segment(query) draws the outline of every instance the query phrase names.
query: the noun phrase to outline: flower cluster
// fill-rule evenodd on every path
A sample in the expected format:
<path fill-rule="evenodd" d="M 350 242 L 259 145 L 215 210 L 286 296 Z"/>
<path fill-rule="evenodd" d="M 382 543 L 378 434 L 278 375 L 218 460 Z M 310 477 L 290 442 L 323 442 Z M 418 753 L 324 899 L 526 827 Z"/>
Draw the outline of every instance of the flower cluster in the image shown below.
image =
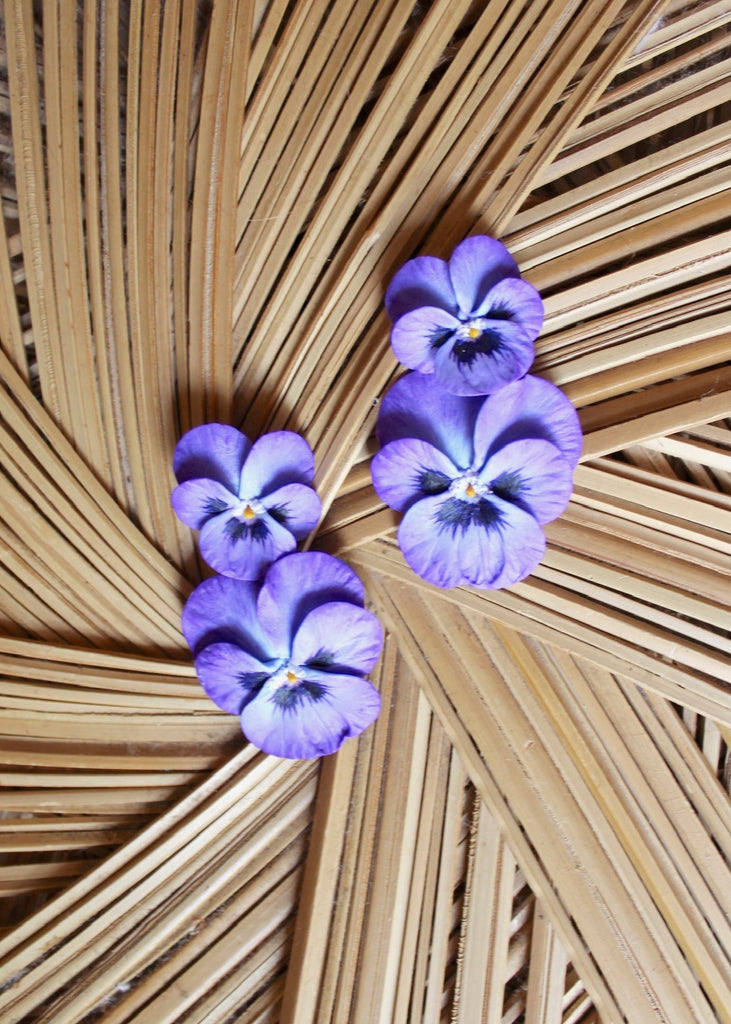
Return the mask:
<path fill-rule="evenodd" d="M 265 434 L 253 444 L 234 427 L 213 423 L 194 428 L 183 436 L 175 449 L 174 468 L 178 482 L 170 500 L 181 521 L 200 531 L 201 555 L 218 574 L 196 587 L 183 610 L 182 629 L 195 658 L 196 673 L 207 694 L 222 710 L 239 715 L 243 731 L 250 741 L 267 753 L 290 758 L 310 758 L 334 752 L 348 737 L 357 735 L 375 720 L 380 710 L 380 695 L 365 678 L 380 656 L 383 633 L 376 617 L 364 608 L 364 587 L 351 568 L 324 552 L 295 552 L 296 545 L 318 522 L 322 506 L 313 488 L 314 456 L 304 439 L 288 430 Z"/>
<path fill-rule="evenodd" d="M 543 307 L 536 290 L 521 279 L 516 265 L 501 242 L 479 235 L 460 243 L 448 263 L 433 257 L 420 257 L 406 263 L 396 274 L 386 294 L 386 307 L 393 321 L 392 342 L 395 353 L 415 371 L 398 380 L 385 397 L 379 413 L 377 432 L 381 448 L 372 462 L 372 478 L 377 493 L 388 505 L 404 513 L 398 532 L 399 545 L 409 565 L 418 574 L 441 588 L 463 585 L 500 589 L 522 580 L 536 568 L 546 550 L 542 526 L 562 514 L 571 496 L 573 472 L 581 451 L 582 437 L 577 414 L 565 396 L 550 382 L 525 374 L 533 359 L 533 342 L 542 325 Z"/>

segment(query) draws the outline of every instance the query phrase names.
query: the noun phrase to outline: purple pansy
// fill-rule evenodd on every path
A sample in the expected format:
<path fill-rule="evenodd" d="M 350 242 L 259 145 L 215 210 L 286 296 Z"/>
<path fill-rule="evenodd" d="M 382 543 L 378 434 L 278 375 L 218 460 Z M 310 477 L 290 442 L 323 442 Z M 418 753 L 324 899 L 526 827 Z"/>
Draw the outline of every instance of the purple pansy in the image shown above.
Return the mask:
<path fill-rule="evenodd" d="M 270 566 L 262 584 L 220 576 L 203 581 L 194 591 L 185 606 L 182 619 L 183 633 L 195 656 L 196 673 L 208 695 L 224 711 L 240 715 L 243 732 L 251 742 L 267 753 L 290 758 L 310 758 L 332 753 L 349 737 L 358 735 L 377 718 L 380 708 L 380 695 L 363 676 L 373 668 L 380 654 L 383 638 L 378 619 L 363 607 L 364 589 L 356 574 L 340 560 L 319 551 L 288 554 Z"/>
<path fill-rule="evenodd" d="M 244 434 L 232 426 L 212 423 L 191 429 L 179 441 L 175 450 L 173 467 L 179 483 L 170 497 L 173 509 L 184 524 L 200 531 L 200 550 L 205 561 L 215 570 L 227 576 L 248 580 L 260 579 L 269 564 L 285 553 L 293 551 L 298 540 L 303 538 L 317 525 L 321 512 L 321 502 L 311 486 L 314 475 L 314 458 L 311 448 L 300 435 L 287 430 L 265 434 L 252 444 Z"/>
<path fill-rule="evenodd" d="M 378 495 L 390 506 L 405 513 L 398 531 L 398 542 L 410 567 L 419 575 L 440 587 L 471 585 L 488 589 L 511 586 L 533 571 L 543 556 L 546 542 L 541 526 L 561 514 L 571 496 L 573 471 L 581 452 L 582 436 L 575 408 L 555 386 L 537 377 L 525 376 L 484 399 L 445 393 L 434 376 L 412 373 L 398 380 L 384 398 L 378 418 L 378 438 L 383 447 L 371 464 L 373 482 Z"/>
<path fill-rule="evenodd" d="M 445 390 L 458 395 L 486 395 L 523 376 L 534 360 L 534 341 L 543 325 L 543 305 L 537 290 L 521 278 L 517 265 L 503 244 L 489 236 L 468 237 L 457 246 L 448 262 L 432 256 L 420 256 L 405 263 L 394 276 L 385 296 L 386 309 L 393 323 L 391 341 L 396 357 L 408 367 L 425 374 L 434 374 Z"/>

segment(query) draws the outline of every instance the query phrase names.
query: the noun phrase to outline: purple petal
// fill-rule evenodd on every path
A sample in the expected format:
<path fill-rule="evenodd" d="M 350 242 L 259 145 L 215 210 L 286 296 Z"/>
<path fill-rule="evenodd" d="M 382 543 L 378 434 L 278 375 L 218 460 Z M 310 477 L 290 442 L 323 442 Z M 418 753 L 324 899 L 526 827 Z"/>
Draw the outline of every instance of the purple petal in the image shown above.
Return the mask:
<path fill-rule="evenodd" d="M 504 562 L 502 572 L 487 586 L 491 589 L 498 589 L 511 586 L 523 579 L 533 572 L 540 562 L 545 552 L 546 542 L 544 533 L 534 517 L 515 505 L 506 502 L 501 504 L 505 509 L 503 536 L 504 544 Z"/>
<path fill-rule="evenodd" d="M 245 499 L 261 497 L 288 483 L 312 484 L 314 476 L 314 455 L 309 445 L 301 435 L 291 431 L 278 431 L 262 435 L 254 444 L 243 467 L 238 493 L 240 497 Z"/>
<path fill-rule="evenodd" d="M 502 539 L 498 530 L 475 526 L 454 529 L 439 522 L 437 517 L 447 499 L 441 495 L 417 501 L 405 514 L 398 531 L 398 543 L 410 567 L 420 576 L 438 587 L 449 588 L 462 585 L 489 586 L 492 580 L 502 572 L 504 560 Z"/>
<path fill-rule="evenodd" d="M 378 416 L 377 433 L 381 446 L 402 438 L 413 438 L 423 440 L 447 455 L 456 466 L 466 470 L 472 463 L 473 457 L 472 445 L 475 422 L 482 402 L 478 399 L 447 394 L 434 376 L 413 372 L 397 380 L 384 397 Z"/>
<path fill-rule="evenodd" d="M 236 645 L 227 643 L 215 643 L 202 649 L 195 659 L 195 667 L 198 678 L 207 695 L 224 711 L 234 714 L 240 714 L 245 704 L 254 698 L 271 673 L 271 668 Z"/>
<path fill-rule="evenodd" d="M 238 499 L 221 484 L 211 479 L 197 479 L 186 481 L 174 489 L 171 496 L 171 504 L 178 518 L 189 527 L 199 530 L 208 519 L 238 504 Z"/>
<path fill-rule="evenodd" d="M 536 520 L 528 512 L 492 494 L 482 505 L 486 511 L 457 523 L 452 516 L 445 522 L 445 504 L 452 499 L 437 496 L 418 502 L 407 511 L 398 532 L 398 541 L 406 560 L 416 573 L 437 586 L 448 587 L 467 585 L 483 588 L 495 588 L 509 585 L 531 572 L 539 562 L 545 549 L 545 537 Z M 471 506 L 476 513 L 478 503 Z"/>
<path fill-rule="evenodd" d="M 217 423 L 211 423 L 196 427 L 184 434 L 176 445 L 173 462 L 174 472 L 179 483 L 192 479 L 209 478 L 218 481 L 234 494 L 239 494 L 239 482 L 242 466 L 251 446 L 247 437 L 234 427 Z"/>
<path fill-rule="evenodd" d="M 496 452 L 489 460 L 480 474 L 481 478 L 492 485 L 500 496 L 511 502 L 515 502 L 528 511 L 542 524 L 552 521 L 565 510 L 572 492 L 572 467 L 555 446 L 546 441 L 529 439 L 510 443 Z"/>
<path fill-rule="evenodd" d="M 354 571 L 339 559 L 321 552 L 297 552 L 279 559 L 268 569 L 257 603 L 259 621 L 269 640 L 270 647 L 280 657 L 289 657 L 293 638 L 306 615 L 319 605 L 335 601 L 343 601 L 362 606 L 364 602 L 364 587 Z"/>
<path fill-rule="evenodd" d="M 397 271 L 386 292 L 385 305 L 389 316 L 394 322 L 406 313 L 423 306 L 435 306 L 457 314 L 457 304 L 446 262 L 436 257 L 428 256 L 421 256 L 407 262 Z"/>
<path fill-rule="evenodd" d="M 262 578 L 268 566 L 282 555 L 293 551 L 296 546 L 296 540 L 290 531 L 266 513 L 248 523 L 234 516 L 223 514 L 208 520 L 202 527 L 199 539 L 201 555 L 210 567 L 225 576 L 246 580 L 258 580 Z"/>
<path fill-rule="evenodd" d="M 324 691 L 318 697 L 311 697 L 306 693 L 291 706 L 282 706 L 276 702 L 277 685 L 270 681 L 243 710 L 241 717 L 242 729 L 249 740 L 265 752 L 276 756 L 290 758 L 313 758 L 335 752 L 347 738 L 359 734 L 376 719 L 380 710 L 380 696 L 370 683 L 359 677 L 348 675 L 311 675 L 305 680 L 312 688 L 325 687 Z"/>
<path fill-rule="evenodd" d="M 188 644 L 196 655 L 203 647 L 218 642 L 233 643 L 263 661 L 269 660 L 274 656 L 269 652 L 268 641 L 258 624 L 256 601 L 259 589 L 258 585 L 247 581 L 218 576 L 204 581 L 193 591 L 184 607 L 182 615 L 182 630 Z"/>
<path fill-rule="evenodd" d="M 576 410 L 559 389 L 549 382 L 534 376 L 526 376 L 523 380 L 517 381 L 492 394 L 484 403 L 477 417 L 474 434 L 475 461 L 478 466 L 490 455 L 512 441 L 529 438 L 544 439 L 555 445 L 567 459 L 573 469 L 578 462 L 582 445 L 582 433 Z"/>
<path fill-rule="evenodd" d="M 274 518 L 281 522 L 298 540 L 304 538 L 317 525 L 322 511 L 320 499 L 313 488 L 299 483 L 291 483 L 277 489 L 262 499 L 262 503 Z"/>
<path fill-rule="evenodd" d="M 495 328 L 499 328 L 499 324 L 507 320 L 521 327 L 529 341 L 534 341 L 542 329 L 544 318 L 544 307 L 539 293 L 531 284 L 520 278 L 505 278 L 490 289 L 481 305 L 475 312 L 475 316 L 484 317 L 490 321 L 496 320 Z"/>
<path fill-rule="evenodd" d="M 500 389 L 524 375 L 532 363 L 534 356 L 534 345 L 518 326 L 508 321 L 502 321 L 495 332 L 500 338 L 493 351 L 484 352 L 474 349 L 470 361 L 461 361 L 454 355 L 458 345 L 478 345 L 477 341 L 463 340 L 455 338 L 443 345 L 436 353 L 434 375 L 442 387 L 454 395 L 477 396 L 489 394 Z"/>
<path fill-rule="evenodd" d="M 367 674 L 378 661 L 383 642 L 383 633 L 378 619 L 370 611 L 347 602 L 331 602 L 313 609 L 304 619 L 295 636 L 292 647 L 292 661 L 296 664 L 333 672 Z"/>
<path fill-rule="evenodd" d="M 439 344 L 443 344 L 460 325 L 460 321 L 444 310 L 430 306 L 424 306 L 406 313 L 395 322 L 391 334 L 391 343 L 397 359 L 405 365 L 422 373 L 432 373 L 434 366 L 434 356 Z"/>
<path fill-rule="evenodd" d="M 414 501 L 428 494 L 446 490 L 452 480 L 460 473 L 449 458 L 432 445 L 417 439 L 405 438 L 389 443 L 376 454 L 371 463 L 371 473 L 374 487 L 379 497 L 391 507 L 399 511 L 403 510 Z"/>
<path fill-rule="evenodd" d="M 504 245 L 495 239 L 487 236 L 478 235 L 467 238 L 456 247 L 449 261 L 449 272 L 462 317 L 467 319 L 482 305 L 488 292 L 503 278 L 520 276 L 518 266 Z"/>

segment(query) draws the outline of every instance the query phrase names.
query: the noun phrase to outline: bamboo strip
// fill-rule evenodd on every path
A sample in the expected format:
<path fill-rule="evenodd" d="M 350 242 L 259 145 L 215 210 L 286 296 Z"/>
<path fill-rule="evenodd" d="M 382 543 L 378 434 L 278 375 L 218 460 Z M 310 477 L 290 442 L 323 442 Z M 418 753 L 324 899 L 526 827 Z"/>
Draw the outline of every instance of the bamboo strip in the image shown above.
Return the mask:
<path fill-rule="evenodd" d="M 92 344 L 81 194 L 81 165 L 79 149 L 79 101 L 76 77 L 76 61 L 68 59 L 70 54 L 77 54 L 77 5 L 69 0 L 61 4 L 46 0 L 43 6 L 43 53 L 49 230 L 58 322 L 59 338 L 74 338 L 74 344 L 60 346 L 59 376 L 65 380 L 70 412 L 71 439 L 100 479 L 107 479 L 110 473 L 97 386 L 97 366 Z"/>
<path fill-rule="evenodd" d="M 495 821 L 482 802 L 476 803 L 477 815 L 475 850 L 472 865 L 472 889 L 466 917 L 459 997 L 456 1001 L 455 1024 L 471 1024 L 477 1012 L 484 1024 L 498 1024 L 502 1020 L 504 987 L 503 982 L 508 973 L 507 965 L 515 872 L 515 861 Z"/>
<path fill-rule="evenodd" d="M 146 900 L 140 901 L 136 886 L 144 880 L 145 890 L 159 902 L 165 894 L 178 890 L 187 876 L 198 870 L 196 854 L 205 848 L 209 859 L 228 844 L 225 830 L 232 822 L 260 819 L 271 807 L 272 796 L 278 800 L 275 782 L 297 773 L 296 768 L 284 762 L 272 765 L 263 758 L 237 785 L 224 792 L 218 801 L 219 807 L 207 806 L 198 820 L 194 817 L 185 829 L 181 828 L 152 850 L 146 861 L 138 861 L 106 888 L 102 888 L 95 901 L 87 899 L 84 904 L 65 917 L 63 927 L 69 939 L 57 949 L 38 962 L 34 970 L 24 974 L 13 988 L 0 997 L 0 1003 L 5 1004 L 9 1020 L 20 1020 L 30 1004 L 41 1005 L 59 985 L 60 971 L 70 969 L 77 977 L 91 957 L 96 960 L 104 949 L 111 949 L 137 922 L 143 922 L 147 913 Z M 242 810 L 241 789 L 245 792 L 261 782 L 265 783 L 255 810 Z M 88 1010 L 104 993 L 85 987 L 78 997 Z M 148 952 L 138 946 L 132 952 L 143 963 Z M 74 926 L 80 915 L 87 924 L 81 933 Z M 196 906 L 186 902 L 185 913 L 190 920 Z M 196 831 L 186 841 L 186 835 L 192 828 Z"/>
<path fill-rule="evenodd" d="M 356 744 L 345 744 L 335 757 L 325 759 L 320 777 L 312 834 L 295 927 L 292 956 L 285 982 L 282 1004 L 282 1020 L 296 1020 L 302 1024 L 316 1021 L 319 987 L 316 982 L 324 974 L 328 945 L 328 930 L 321 916 L 333 906 L 346 831 L 349 805 L 356 763 Z"/>
<path fill-rule="evenodd" d="M 531 939 L 529 977 L 526 1003 L 525 1024 L 563 1024 L 563 1008 L 566 968 L 566 954 L 541 906 L 537 902 L 534 912 Z"/>
<path fill-rule="evenodd" d="M 304 836 L 314 787 L 310 784 L 295 794 L 269 828 L 266 840 L 231 853 L 227 860 L 235 863 L 235 872 L 225 860 L 219 870 L 198 880 L 198 886 L 204 890 L 208 906 L 203 906 L 191 932 L 181 938 L 170 937 L 166 950 L 156 961 L 153 970 L 148 966 L 143 979 L 106 1014 L 110 1024 L 152 1015 L 161 1024 L 176 1018 L 204 997 L 220 999 L 222 982 L 235 966 L 241 968 L 260 943 L 261 935 L 275 935 L 295 900 L 304 850 Z M 109 959 L 98 986 L 107 985 L 111 991 L 131 977 L 125 961 L 134 950 L 129 950 L 125 957 Z M 162 921 L 155 922 L 155 932 L 160 931 Z M 226 880 L 222 887 L 217 880 L 217 874 Z"/>
<path fill-rule="evenodd" d="M 615 621 L 609 633 L 598 633 L 587 624 L 587 605 L 579 602 L 572 612 L 562 592 L 548 585 L 528 580 L 507 591 L 471 591 L 462 589 L 444 592 L 444 599 L 467 608 L 481 608 L 483 613 L 537 638 L 544 639 L 637 682 L 645 688 L 726 724 L 731 720 L 725 691 L 712 681 L 650 656 L 619 638 Z M 351 554 L 351 561 L 365 569 L 372 569 L 410 584 L 419 590 L 434 591 L 426 584 L 422 584 L 405 566 L 401 558 L 382 543 L 357 550 Z"/>
<path fill-rule="evenodd" d="M 125 253 L 126 222 L 123 201 L 127 194 L 122 175 L 121 111 L 125 109 L 126 125 L 133 125 L 134 107 L 126 111 L 119 71 L 125 60 L 120 50 L 120 30 L 121 14 L 119 0 L 99 6 L 100 90 L 99 118 L 101 143 L 98 155 L 100 183 L 101 249 L 105 315 L 104 340 L 113 392 L 114 416 L 121 463 L 129 483 L 126 487 L 126 504 L 133 510 L 147 539 L 154 537 L 152 512 L 147 493 L 147 483 L 142 441 L 143 433 L 138 424 L 134 382 L 138 376 L 132 354 L 131 333 L 139 329 L 131 318 L 135 314 L 128 309 L 126 265 L 119 255 Z M 134 158 L 135 138 L 132 130 L 129 148 L 124 147 L 126 160 Z M 132 275 L 129 289 L 134 290 L 137 279 Z M 134 236 L 129 241 L 134 247 Z"/>
<path fill-rule="evenodd" d="M 457 748 L 470 776 L 476 779 L 480 795 L 502 826 L 508 842 L 535 892 L 539 893 L 550 908 L 552 919 L 589 989 L 600 1012 L 609 1020 L 620 1020 L 620 1013 L 613 998 L 591 960 L 586 957 L 583 942 L 545 875 L 541 865 L 494 780 L 492 769 L 488 769 L 478 750 L 472 742 L 464 724 L 464 718 L 475 721 L 466 714 L 460 720 L 450 711 L 451 705 L 433 669 L 437 662 L 427 663 L 422 652 L 422 645 L 415 641 L 407 624 L 409 620 L 416 621 L 411 614 L 414 604 L 414 594 L 399 587 L 399 612 L 389 596 L 396 588 L 391 586 L 388 593 L 369 576 L 370 586 L 378 593 L 381 612 L 392 624 L 399 623 L 399 633 L 405 654 L 413 664 L 432 706 L 441 719 L 448 734 Z M 450 663 L 450 674 L 455 666 Z"/>
<path fill-rule="evenodd" d="M 50 242 L 46 228 L 48 218 L 39 107 L 40 103 L 35 56 L 35 45 L 32 7 L 19 0 L 12 0 L 4 10 L 9 92 L 12 117 L 13 149 L 18 161 L 17 185 L 20 231 L 25 255 L 24 266 L 42 392 L 51 414 L 64 431 L 69 431 L 73 422 L 63 369 L 58 317 L 53 286 L 54 280 Z"/>

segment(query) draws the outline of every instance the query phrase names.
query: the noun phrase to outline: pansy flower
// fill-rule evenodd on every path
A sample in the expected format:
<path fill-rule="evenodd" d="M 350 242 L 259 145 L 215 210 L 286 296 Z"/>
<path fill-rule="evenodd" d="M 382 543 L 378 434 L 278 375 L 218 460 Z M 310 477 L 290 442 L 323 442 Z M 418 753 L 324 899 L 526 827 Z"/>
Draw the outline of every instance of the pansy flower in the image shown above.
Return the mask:
<path fill-rule="evenodd" d="M 546 550 L 542 525 L 561 515 L 571 496 L 573 471 L 581 450 L 582 436 L 576 412 L 564 395 L 548 381 L 528 376 L 505 387 L 484 399 L 445 393 L 433 376 L 411 373 L 397 381 L 384 398 L 378 419 L 378 438 L 383 447 L 374 458 L 371 467 L 374 486 L 382 501 L 404 513 L 397 539 L 407 562 L 416 573 L 439 587 L 469 586 L 499 588 L 513 585 L 534 570 Z"/>
<path fill-rule="evenodd" d="M 172 493 L 171 504 L 181 521 L 200 532 L 200 550 L 205 561 L 215 570 L 223 575 L 249 580 L 260 579 L 267 566 L 283 554 L 293 551 L 298 540 L 304 538 L 316 525 L 321 513 L 321 502 L 311 486 L 314 475 L 314 458 L 311 448 L 300 435 L 287 430 L 265 434 L 252 444 L 242 432 L 231 426 L 212 423 L 193 428 L 181 438 L 175 449 L 173 466 L 179 485 Z"/>
<path fill-rule="evenodd" d="M 386 309 L 393 323 L 391 342 L 396 357 L 408 367 L 425 374 L 434 374 L 445 390 L 457 395 L 482 395 L 491 393 L 524 375 L 534 360 L 534 341 L 543 325 L 543 304 L 536 289 L 521 278 L 517 265 L 503 244 L 489 236 L 468 237 L 457 246 L 448 262 L 432 256 L 421 256 L 406 262 L 395 275 L 388 288 L 385 299 Z"/>
<path fill-rule="evenodd" d="M 380 695 L 363 676 L 375 666 L 382 646 L 382 630 L 376 617 L 363 607 L 364 589 L 356 574 L 340 560 L 319 551 L 288 554 L 270 566 L 262 584 L 219 576 L 206 580 L 194 590 L 183 610 L 182 625 L 186 640 L 194 652 L 196 672 L 205 691 L 221 709 L 240 716 L 243 732 L 251 742 L 267 753 L 290 758 L 310 758 L 332 753 L 349 737 L 359 734 L 376 719 L 380 709 Z"/>

